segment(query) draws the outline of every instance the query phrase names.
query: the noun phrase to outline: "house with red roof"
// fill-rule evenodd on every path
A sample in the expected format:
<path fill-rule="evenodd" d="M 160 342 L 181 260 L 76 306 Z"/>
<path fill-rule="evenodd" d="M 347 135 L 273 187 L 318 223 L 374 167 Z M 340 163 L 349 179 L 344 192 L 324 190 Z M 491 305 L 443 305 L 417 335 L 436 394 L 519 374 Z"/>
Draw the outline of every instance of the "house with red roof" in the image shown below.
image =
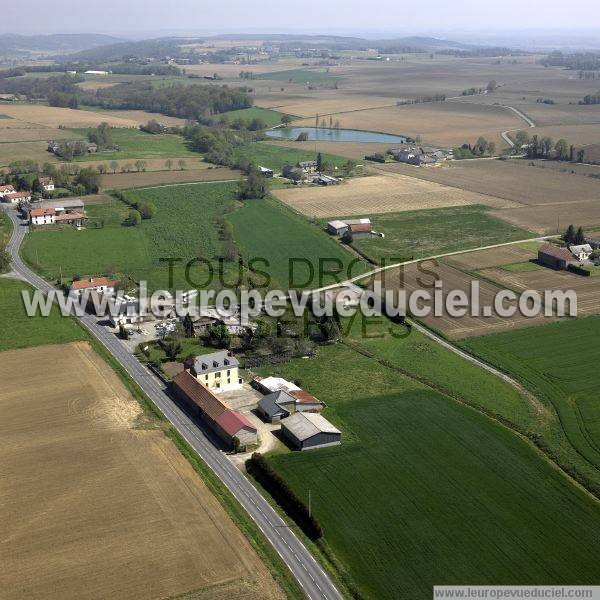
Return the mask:
<path fill-rule="evenodd" d="M 21 202 L 29 202 L 31 199 L 31 192 L 21 191 L 23 192 L 10 192 L 5 194 L 2 198 L 3 202 L 8 202 L 14 204 Z"/>
<path fill-rule="evenodd" d="M 5 198 L 3 197 L 9 194 L 15 193 L 16 191 L 13 185 L 9 184 L 7 185 L 0 185 L 0 198 Z"/>
<path fill-rule="evenodd" d="M 75 297 L 80 297 L 86 289 L 92 292 L 101 293 L 107 295 L 113 295 L 115 292 L 115 288 L 118 282 L 110 280 L 106 277 L 98 277 L 96 278 L 91 278 L 73 281 L 69 289 L 69 295 Z"/>

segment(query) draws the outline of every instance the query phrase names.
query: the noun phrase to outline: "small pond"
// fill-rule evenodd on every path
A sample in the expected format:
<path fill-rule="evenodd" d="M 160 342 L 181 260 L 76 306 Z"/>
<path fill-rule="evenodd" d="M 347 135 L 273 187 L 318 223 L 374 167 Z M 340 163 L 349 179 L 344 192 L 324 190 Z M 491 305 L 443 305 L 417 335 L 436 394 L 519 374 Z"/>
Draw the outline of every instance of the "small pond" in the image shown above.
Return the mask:
<path fill-rule="evenodd" d="M 307 127 L 295 127 L 283 128 L 283 127 L 266 131 L 267 137 L 282 139 L 296 139 L 300 133 L 305 132 L 308 134 L 308 140 L 315 141 L 354 142 L 404 143 L 407 139 L 403 136 L 360 130 Z"/>

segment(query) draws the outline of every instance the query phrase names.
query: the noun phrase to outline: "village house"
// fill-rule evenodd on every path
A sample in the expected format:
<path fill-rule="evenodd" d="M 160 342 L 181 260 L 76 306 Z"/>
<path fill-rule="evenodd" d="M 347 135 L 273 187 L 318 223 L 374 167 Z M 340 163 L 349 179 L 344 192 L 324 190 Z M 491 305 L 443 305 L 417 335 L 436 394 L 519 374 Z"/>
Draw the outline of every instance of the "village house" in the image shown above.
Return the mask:
<path fill-rule="evenodd" d="M 580 261 L 590 260 L 589 259 L 593 252 L 591 245 L 587 243 L 583 244 L 569 246 L 570 252 Z"/>
<path fill-rule="evenodd" d="M 39 208 L 31 208 L 29 211 L 29 220 L 32 225 L 65 224 L 69 224 L 77 227 L 82 226 L 86 219 L 84 214 L 77 212 L 68 212 L 50 207 L 47 208 L 41 207 Z"/>
<path fill-rule="evenodd" d="M 235 445 L 234 439 L 239 440 L 240 445 L 245 447 L 256 444 L 258 440 L 257 433 L 257 428 L 252 425 L 244 415 L 232 409 L 199 381 L 195 376 L 185 369 L 172 379 L 172 388 L 174 393 L 187 407 L 194 415 L 201 418 L 221 440 L 231 447 Z"/>
<path fill-rule="evenodd" d="M 227 349 L 213 353 L 197 356 L 185 362 L 185 368 L 189 370 L 192 375 L 205 386 L 214 391 L 227 391 L 241 388 L 243 381 L 239 376 L 239 362 Z"/>
<path fill-rule="evenodd" d="M 69 296 L 80 298 L 85 290 L 93 291 L 107 295 L 114 295 L 117 282 L 110 280 L 106 277 L 96 277 L 98 278 L 80 279 L 82 280 L 73 281 L 69 289 Z"/>
<path fill-rule="evenodd" d="M 53 224 L 55 223 L 56 215 L 54 209 L 36 208 L 29 211 L 29 220 L 31 225 L 42 225 Z"/>
<path fill-rule="evenodd" d="M 6 195 L 11 194 L 16 192 L 15 188 L 10 184 L 6 185 L 0 185 L 0 198 L 2 198 Z"/>
<path fill-rule="evenodd" d="M 22 191 L 20 192 L 14 192 L 5 194 L 2 199 L 4 203 L 5 202 L 9 203 L 16 204 L 20 202 L 27 202 L 31 201 L 31 192 Z"/>
<path fill-rule="evenodd" d="M 550 244 L 546 244 L 538 249 L 538 262 L 542 264 L 558 270 L 566 270 L 568 266 L 575 263 L 575 258 L 568 248 L 563 248 Z"/>
<path fill-rule="evenodd" d="M 39 182 L 43 190 L 43 191 L 47 192 L 54 191 L 55 189 L 55 185 L 53 179 L 50 177 L 41 177 L 43 178 L 39 178 Z"/>

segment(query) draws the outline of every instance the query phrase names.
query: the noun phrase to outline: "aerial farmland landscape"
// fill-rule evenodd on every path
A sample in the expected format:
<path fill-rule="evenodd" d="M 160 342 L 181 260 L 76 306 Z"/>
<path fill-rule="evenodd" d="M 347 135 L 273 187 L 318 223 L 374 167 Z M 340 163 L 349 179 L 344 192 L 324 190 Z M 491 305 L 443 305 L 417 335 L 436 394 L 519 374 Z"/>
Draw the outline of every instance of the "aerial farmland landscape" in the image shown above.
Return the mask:
<path fill-rule="evenodd" d="M 68 5 L 10 1 L 0 11 L 4 32 L 0 40 L 0 502 L 0 598 L 10 600 L 186 599 L 428 600 L 434 598 L 600 598 L 600 14 L 592 0 L 578 0 L 567 7 L 551 1 L 406 5 L 240 3 L 202 7 L 188 0 Z"/>

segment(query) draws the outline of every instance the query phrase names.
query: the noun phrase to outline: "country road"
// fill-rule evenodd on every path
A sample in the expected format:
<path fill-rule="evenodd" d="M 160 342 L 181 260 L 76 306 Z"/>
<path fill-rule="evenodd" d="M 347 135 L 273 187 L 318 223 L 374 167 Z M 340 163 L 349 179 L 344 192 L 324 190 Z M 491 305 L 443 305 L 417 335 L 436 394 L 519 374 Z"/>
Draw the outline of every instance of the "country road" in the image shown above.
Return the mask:
<path fill-rule="evenodd" d="M 252 484 L 233 464 L 224 453 L 217 449 L 203 432 L 168 396 L 161 381 L 144 367 L 136 358 L 129 353 L 119 339 L 105 327 L 99 324 L 97 318 L 86 314 L 80 321 L 91 334 L 108 350 L 202 459 L 236 498 L 275 549 L 299 583 L 308 598 L 326 600 L 341 599 L 342 597 L 329 577 L 303 544 Z M 14 209 L 7 208 L 7 212 L 13 222 L 14 230 L 7 247 L 12 260 L 12 267 L 15 272 L 34 287 L 46 293 L 54 289 L 51 285 L 34 273 L 21 259 L 19 250 L 27 231 L 25 224 L 19 219 Z"/>

